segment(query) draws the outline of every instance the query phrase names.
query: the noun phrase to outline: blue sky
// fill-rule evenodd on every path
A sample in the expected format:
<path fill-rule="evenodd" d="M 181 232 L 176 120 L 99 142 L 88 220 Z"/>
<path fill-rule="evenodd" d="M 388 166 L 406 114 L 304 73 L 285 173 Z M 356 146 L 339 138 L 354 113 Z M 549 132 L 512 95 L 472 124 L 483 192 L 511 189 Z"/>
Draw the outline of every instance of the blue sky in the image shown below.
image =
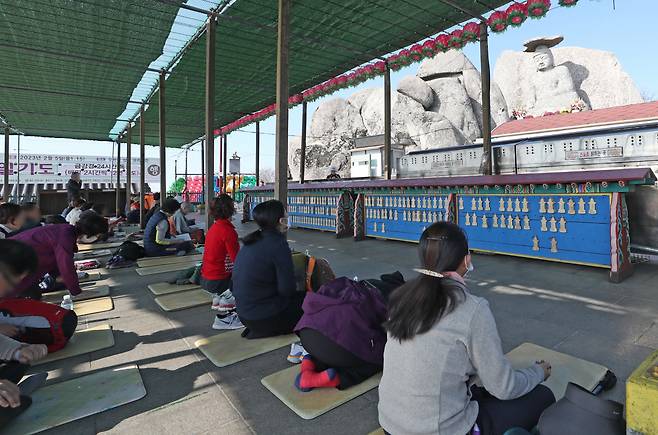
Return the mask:
<path fill-rule="evenodd" d="M 490 38 L 490 53 L 492 72 L 499 54 L 506 50 L 520 50 L 525 40 L 538 36 L 561 34 L 566 38 L 562 46 L 577 46 L 610 51 L 616 54 L 622 66 L 631 76 L 644 95 L 658 100 L 658 51 L 655 45 L 658 40 L 658 27 L 654 19 L 658 14 L 658 2 L 654 0 L 616 0 L 616 7 L 613 11 L 613 0 L 580 0 L 579 5 L 573 8 L 555 8 L 542 20 L 529 20 L 517 29 L 511 29 L 502 34 L 492 34 Z M 76 153 L 88 155 L 112 155 L 112 143 L 26 137 L 21 140 L 21 151 L 25 153 L 41 153 L 62 154 L 74 144 Z M 252 172 L 255 168 L 255 138 L 253 125 L 244 128 L 245 132 L 235 132 L 229 135 L 229 156 L 236 152 L 242 157 L 242 172 Z M 273 117 L 261 123 L 261 168 L 274 167 L 274 133 L 275 121 Z M 182 171 L 185 151 L 173 149 L 168 151 L 167 178 L 173 180 L 175 158 L 179 160 L 178 169 Z M 383 86 L 383 79 L 377 77 L 357 87 L 341 91 L 325 98 L 346 97 L 360 89 Z M 301 130 L 301 106 L 290 110 L 290 135 L 298 135 Z M 189 153 L 189 173 L 200 171 L 200 146 L 196 145 Z M 479 69 L 479 48 L 475 43 L 463 49 L 466 55 Z M 393 74 L 392 83 L 394 88 L 402 76 L 415 74 L 418 63 Z M 157 147 L 147 147 L 147 157 L 158 157 Z M 311 117 L 321 100 L 309 104 L 309 124 Z M 16 139 L 12 137 L 11 148 L 15 149 Z M 137 156 L 138 150 L 135 146 L 132 154 Z M 122 154 L 126 154 L 124 145 Z"/>

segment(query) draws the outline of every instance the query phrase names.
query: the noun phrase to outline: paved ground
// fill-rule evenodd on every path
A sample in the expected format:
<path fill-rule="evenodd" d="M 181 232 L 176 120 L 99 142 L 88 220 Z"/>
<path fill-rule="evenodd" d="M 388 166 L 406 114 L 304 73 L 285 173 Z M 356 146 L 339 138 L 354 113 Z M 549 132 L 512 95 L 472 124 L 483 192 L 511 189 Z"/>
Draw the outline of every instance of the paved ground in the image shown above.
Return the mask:
<path fill-rule="evenodd" d="M 114 272 L 108 281 L 112 287 L 116 310 L 88 317 L 88 324 L 111 323 L 114 329 L 116 345 L 112 348 L 50 365 L 46 368 L 61 379 L 131 363 L 139 364 L 148 395 L 140 401 L 56 428 L 48 434 L 128 433 L 133 434 L 366 434 L 377 427 L 377 391 L 372 391 L 314 420 L 306 421 L 299 418 L 261 385 L 260 378 L 289 366 L 286 348 L 222 369 L 211 364 L 193 346 L 194 340 L 216 334 L 210 327 L 213 317 L 208 306 L 166 314 L 158 308 L 145 285 L 168 279 L 172 274 L 140 277 L 131 269 Z M 497 256 L 476 255 L 474 259 L 475 271 L 469 276 L 470 288 L 475 294 L 486 297 L 491 304 L 506 352 L 526 340 L 606 365 L 618 375 L 620 383 L 605 396 L 624 401 L 624 381 L 638 363 L 658 347 L 658 268 L 644 265 L 638 267 L 634 276 L 620 284 L 609 284 L 605 270 Z M 411 269 L 417 265 L 416 244 L 371 240 L 356 243 L 349 239 L 336 240 L 332 234 L 293 229 L 288 236 L 293 248 L 327 258 L 338 275 L 363 278 L 377 277 L 381 273 L 399 270 L 406 276 L 413 276 Z M 254 227 L 247 225 L 238 229 L 243 233 Z"/>

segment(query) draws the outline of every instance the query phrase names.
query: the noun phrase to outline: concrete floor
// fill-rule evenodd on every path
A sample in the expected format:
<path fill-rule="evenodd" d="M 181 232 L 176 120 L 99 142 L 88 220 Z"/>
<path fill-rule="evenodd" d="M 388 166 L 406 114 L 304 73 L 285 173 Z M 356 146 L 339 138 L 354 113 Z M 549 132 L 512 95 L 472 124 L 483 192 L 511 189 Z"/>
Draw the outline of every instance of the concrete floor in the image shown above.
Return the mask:
<path fill-rule="evenodd" d="M 216 367 L 194 348 L 195 340 L 217 334 L 210 327 L 214 316 L 207 306 L 166 314 L 156 305 L 145 285 L 169 279 L 172 274 L 140 277 L 131 269 L 115 271 L 107 281 L 111 286 L 116 309 L 84 319 L 89 326 L 109 322 L 114 328 L 116 345 L 108 349 L 44 366 L 57 381 L 102 369 L 138 363 L 148 395 L 136 402 L 53 429 L 50 434 L 84 434 L 107 433 L 138 434 L 366 434 L 377 427 L 377 390 L 372 391 L 314 420 L 306 421 L 299 418 L 261 385 L 260 378 L 289 366 L 286 347 L 223 369 Z M 658 267 L 640 264 L 633 276 L 620 284 L 608 283 L 606 270 L 498 256 L 476 255 L 474 259 L 475 270 L 468 278 L 472 292 L 488 299 L 495 315 L 505 351 L 529 341 L 605 365 L 615 372 L 619 379 L 618 385 L 604 396 L 624 401 L 624 381 L 634 368 L 658 346 Z M 332 234 L 293 229 L 289 234 L 291 247 L 327 258 L 338 275 L 371 279 L 382 273 L 399 270 L 407 277 L 413 276 L 411 269 L 417 265 L 416 245 L 399 242 L 368 240 L 356 243 L 350 239 L 337 240 Z M 252 224 L 237 226 L 242 234 L 254 228 Z"/>

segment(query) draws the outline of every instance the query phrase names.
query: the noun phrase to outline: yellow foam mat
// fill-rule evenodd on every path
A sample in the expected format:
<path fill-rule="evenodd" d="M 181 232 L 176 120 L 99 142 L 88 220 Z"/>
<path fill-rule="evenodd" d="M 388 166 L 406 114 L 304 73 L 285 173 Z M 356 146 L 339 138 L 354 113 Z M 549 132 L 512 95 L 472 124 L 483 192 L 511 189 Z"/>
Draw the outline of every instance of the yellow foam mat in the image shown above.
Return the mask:
<path fill-rule="evenodd" d="M 368 435 L 385 435 L 384 429 L 380 428 L 369 433 Z"/>
<path fill-rule="evenodd" d="M 118 242 L 92 243 L 94 244 L 78 244 L 78 251 L 82 252 L 85 251 L 104 249 L 111 249 L 120 246 L 123 242 L 116 241 Z"/>
<path fill-rule="evenodd" d="M 512 364 L 514 368 L 524 368 L 529 366 L 539 360 L 549 361 L 552 367 L 551 376 L 543 384 L 550 388 L 555 396 L 556 400 L 561 399 L 564 395 L 568 383 L 572 382 L 590 391 L 594 389 L 598 383 L 602 380 L 608 369 L 604 366 L 549 349 L 530 343 L 524 343 L 511 351 L 506 355 Z"/>
<path fill-rule="evenodd" d="M 193 267 L 199 262 L 197 261 L 186 261 L 186 262 L 155 266 L 137 268 L 136 271 L 140 276 L 145 276 L 176 271 L 184 270 L 188 268 Z"/>
<path fill-rule="evenodd" d="M 298 340 L 297 336 L 293 334 L 250 340 L 240 336 L 244 329 L 239 329 L 219 334 L 212 337 L 202 339 L 195 341 L 195 346 L 214 364 L 219 367 L 225 367 L 244 360 L 272 351 L 290 344 Z"/>
<path fill-rule="evenodd" d="M 90 328 L 76 331 L 64 348 L 56 352 L 50 354 L 44 359 L 32 365 L 37 365 L 44 364 L 92 352 L 114 346 L 115 342 L 111 327 L 108 323 Z"/>
<path fill-rule="evenodd" d="M 46 386 L 39 389 L 31 395 L 32 405 L 4 428 L 3 434 L 14 434 L 29 435 L 57 427 L 64 424 L 136 401 L 144 397 L 146 392 L 139 370 L 135 365 L 102 371 Z"/>
<path fill-rule="evenodd" d="M 202 290 L 191 290 L 160 296 L 155 298 L 155 302 L 165 311 L 175 311 L 194 307 L 202 305 L 211 304 L 212 298 L 209 293 Z"/>
<path fill-rule="evenodd" d="M 73 297 L 73 301 L 80 301 L 92 299 L 107 296 L 110 294 L 110 287 L 106 285 L 98 285 L 96 286 L 82 287 L 82 293 Z M 43 294 L 43 301 L 51 303 L 60 303 L 65 295 L 69 294 L 69 290 L 62 290 L 60 291 L 52 292 Z"/>
<path fill-rule="evenodd" d="M 78 302 L 74 302 L 74 310 L 77 315 L 80 316 L 88 315 L 113 310 L 114 307 L 113 302 L 111 297 L 103 297 L 99 298 L 87 300 Z"/>
<path fill-rule="evenodd" d="M 87 271 L 85 272 L 89 275 L 87 277 L 79 280 L 80 283 L 82 283 L 100 280 L 101 278 L 101 273 L 97 271 Z"/>
<path fill-rule="evenodd" d="M 203 256 L 202 254 L 194 254 L 192 255 L 179 256 L 171 255 L 173 256 L 153 257 L 149 257 L 138 259 L 137 262 L 138 267 L 144 267 L 164 265 L 170 264 L 183 263 L 187 261 L 201 261 Z"/>
<path fill-rule="evenodd" d="M 303 419 L 313 419 L 371 390 L 377 387 L 381 378 L 381 374 L 376 375 L 361 383 L 345 390 L 339 390 L 335 388 L 320 388 L 305 393 L 298 390 L 293 383 L 300 370 L 300 366 L 293 366 L 265 377 L 260 381 L 263 385 L 287 406 Z"/>
<path fill-rule="evenodd" d="M 179 284 L 172 284 L 165 282 L 161 282 L 148 285 L 148 289 L 155 295 L 163 295 L 183 291 L 199 289 L 201 288 L 199 285 L 193 284 L 177 285 Z"/>

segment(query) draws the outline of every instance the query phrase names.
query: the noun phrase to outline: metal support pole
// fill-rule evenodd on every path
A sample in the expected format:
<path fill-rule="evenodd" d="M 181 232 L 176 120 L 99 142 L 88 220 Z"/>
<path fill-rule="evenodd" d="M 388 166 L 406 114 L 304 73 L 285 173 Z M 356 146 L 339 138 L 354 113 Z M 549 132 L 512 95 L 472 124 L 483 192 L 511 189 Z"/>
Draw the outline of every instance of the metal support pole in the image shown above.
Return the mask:
<path fill-rule="evenodd" d="M 276 89 L 276 130 L 275 153 L 275 186 L 274 188 L 275 198 L 281 201 L 287 209 L 288 141 L 288 100 L 289 96 L 288 81 L 289 35 L 289 30 L 290 0 L 278 0 L 278 27 L 277 50 Z"/>
<path fill-rule="evenodd" d="M 228 178 L 228 161 L 227 157 L 228 153 L 227 144 L 227 139 L 228 135 L 227 134 L 223 136 L 223 145 L 222 156 L 223 160 L 222 167 L 222 173 L 223 177 L 222 186 L 222 193 L 227 193 L 228 181 L 227 176 Z"/>
<path fill-rule="evenodd" d="M 128 123 L 126 134 L 126 148 L 127 146 L 126 154 L 126 187 L 125 191 L 126 195 L 125 202 L 125 212 L 126 214 L 130 211 L 132 188 L 132 179 L 131 175 L 132 167 L 132 152 L 131 148 L 132 144 L 132 128 L 131 123 Z"/>
<path fill-rule="evenodd" d="M 140 214 L 140 228 L 144 229 L 146 224 L 145 219 L 146 212 L 145 207 L 145 132 L 144 109 L 144 104 L 142 104 L 140 108 L 140 116 L 139 120 L 140 124 L 140 187 L 139 192 Z"/>
<path fill-rule="evenodd" d="M 9 157 L 10 151 L 10 142 L 9 129 L 8 126 L 5 130 L 4 158 L 3 186 L 3 201 L 8 203 L 10 195 L 9 180 L 10 161 Z"/>
<path fill-rule="evenodd" d="M 206 229 L 208 230 L 212 224 L 213 220 L 210 211 L 210 204 L 214 196 L 214 126 L 215 73 L 215 33 L 216 19 L 214 15 L 208 19 L 206 33 L 206 83 L 205 106 L 205 147 L 206 145 L 205 166 L 207 169 L 207 177 L 205 180 L 205 193 Z M 203 158 L 203 143 L 202 146 L 202 175 L 204 171 Z"/>
<path fill-rule="evenodd" d="M 307 102 L 303 100 L 302 107 L 302 116 L 301 139 L 300 172 L 300 183 L 303 184 L 305 180 L 305 168 L 306 146 L 306 142 L 307 116 Z"/>
<path fill-rule="evenodd" d="M 481 22 L 480 27 L 480 47 L 481 69 L 482 93 L 482 119 L 483 153 L 480 171 L 483 175 L 491 175 L 494 164 L 493 160 L 491 142 L 491 114 L 490 91 L 490 70 L 488 42 L 488 30 L 486 22 Z"/>
<path fill-rule="evenodd" d="M 165 118 L 165 83 L 166 79 L 164 70 L 161 70 L 159 77 L 159 132 L 160 146 L 159 150 L 160 164 L 160 189 L 161 201 L 165 200 L 167 192 L 166 179 L 166 141 Z"/>
<path fill-rule="evenodd" d="M 185 201 L 189 201 L 189 192 L 187 188 L 188 172 L 188 152 L 189 148 L 185 148 L 185 171 L 184 175 L 185 179 L 184 188 L 185 195 L 183 197 Z"/>
<path fill-rule="evenodd" d="M 256 186 L 260 185 L 260 123 L 256 121 L 256 164 L 255 168 L 256 182 Z"/>
<path fill-rule="evenodd" d="M 384 159 L 385 178 L 390 180 L 392 175 L 392 169 L 391 136 L 391 91 L 390 68 L 387 63 L 384 78 Z"/>
<path fill-rule="evenodd" d="M 117 171 L 116 175 L 115 198 L 115 216 L 119 216 L 121 213 L 121 203 L 120 199 L 121 187 L 120 183 L 121 179 L 121 140 L 120 136 L 117 140 L 117 148 L 116 171 Z"/>
<path fill-rule="evenodd" d="M 206 192 L 206 187 L 209 185 L 206 179 L 205 152 L 205 148 L 208 141 L 202 139 L 201 144 L 201 176 L 203 188 L 201 194 L 201 202 L 206 204 L 205 198 L 207 197 Z M 213 158 L 214 160 L 214 155 Z"/>

